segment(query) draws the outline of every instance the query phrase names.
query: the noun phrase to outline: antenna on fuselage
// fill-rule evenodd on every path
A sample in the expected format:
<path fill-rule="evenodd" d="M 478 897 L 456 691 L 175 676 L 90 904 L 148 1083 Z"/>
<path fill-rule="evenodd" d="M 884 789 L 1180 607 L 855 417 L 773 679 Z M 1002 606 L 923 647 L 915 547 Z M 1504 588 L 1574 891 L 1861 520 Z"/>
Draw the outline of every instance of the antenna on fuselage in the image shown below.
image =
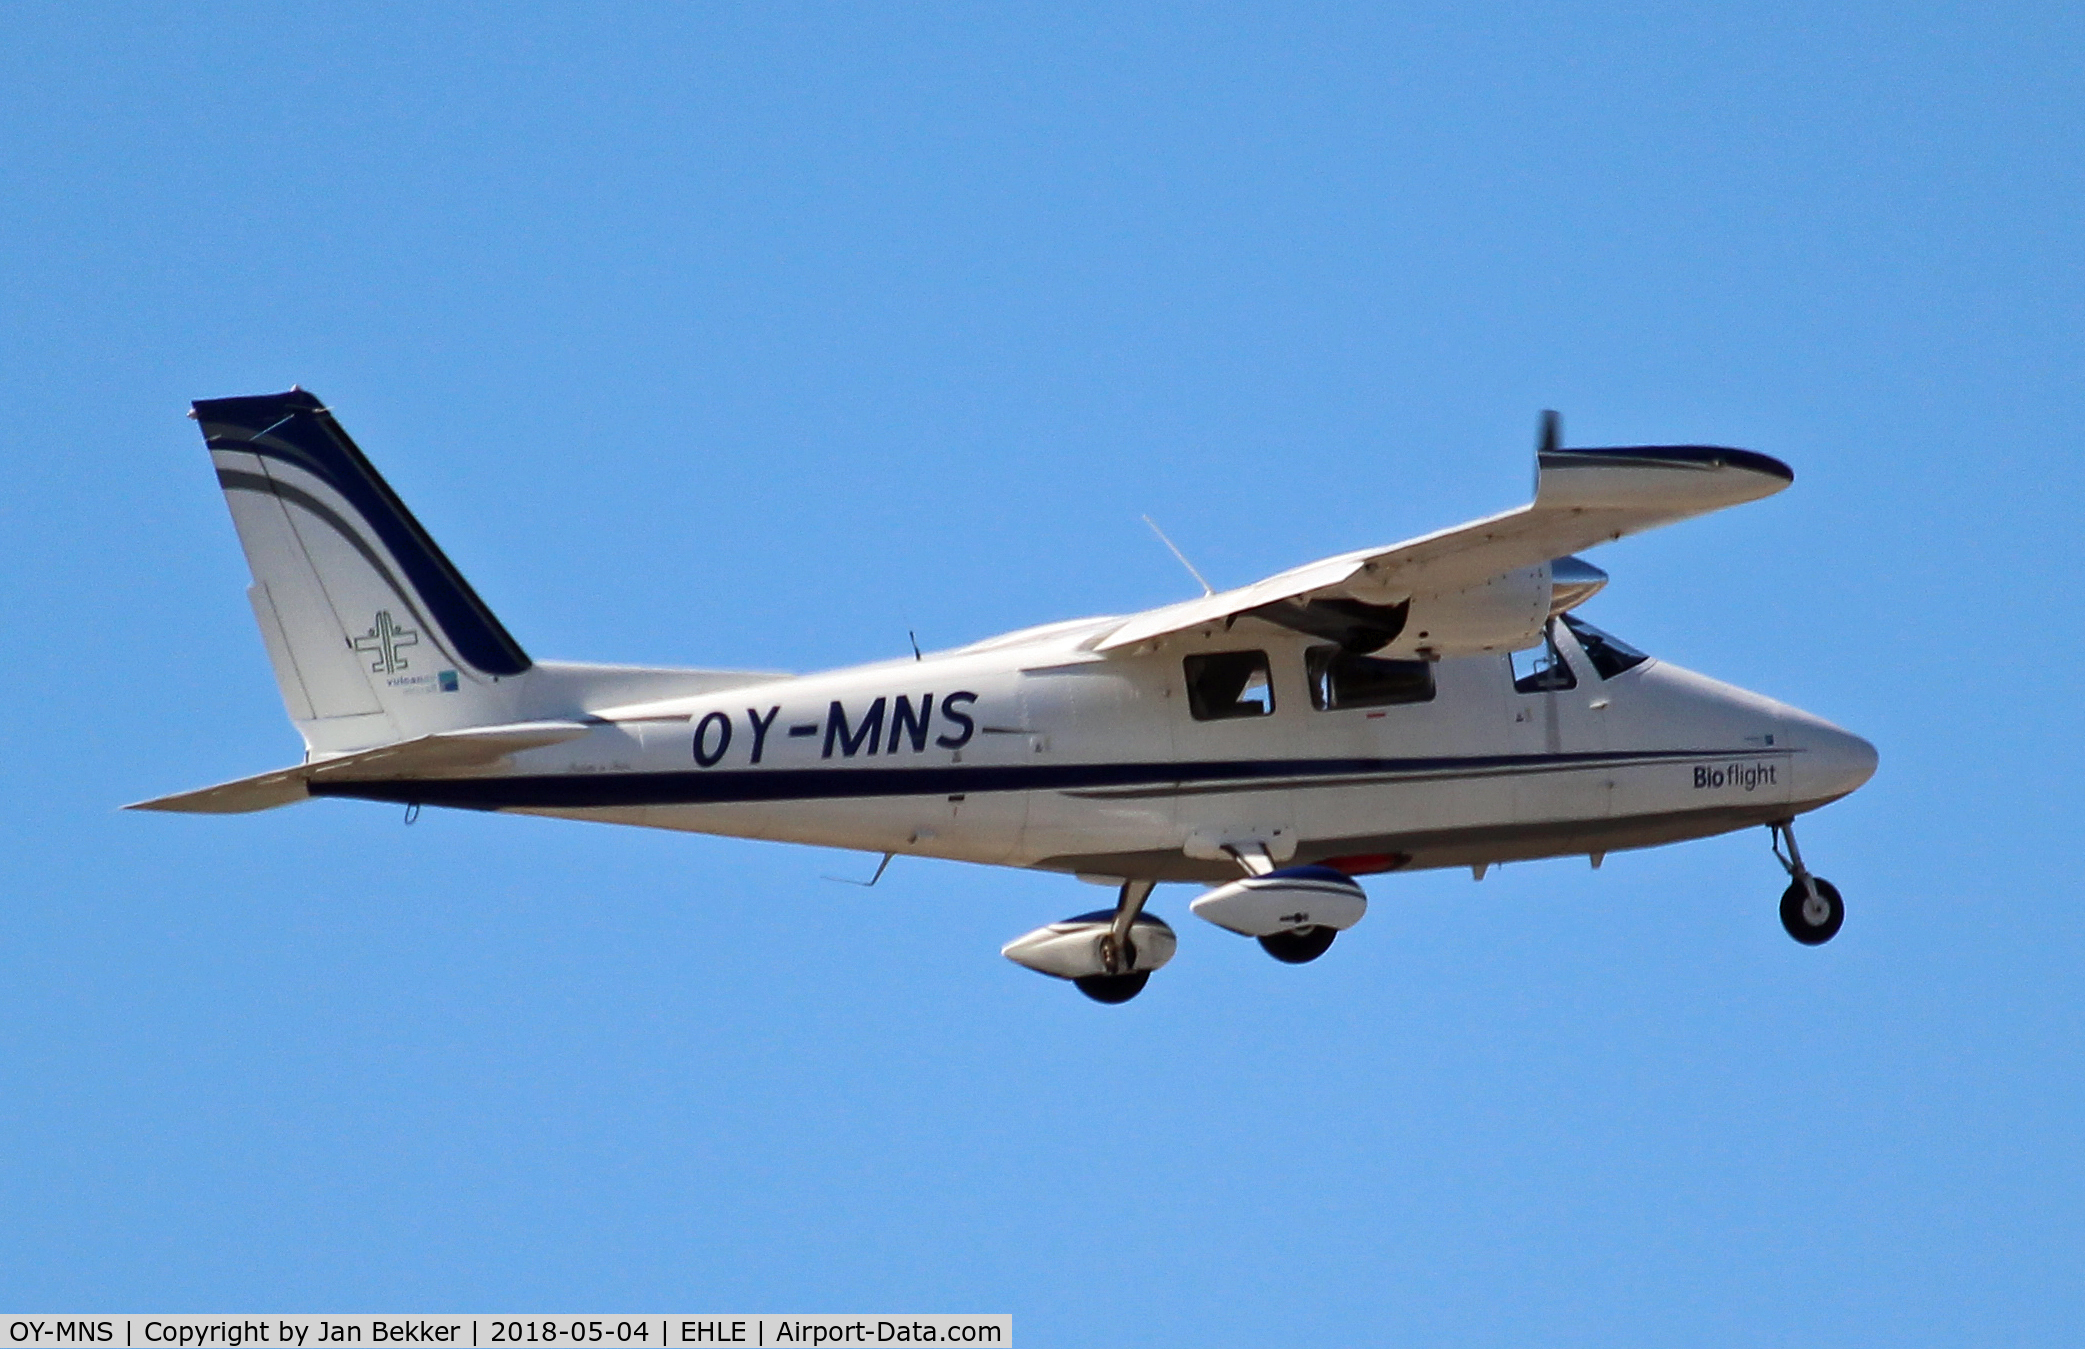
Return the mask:
<path fill-rule="evenodd" d="M 1212 587 L 1181 551 L 1148 514 L 1141 517 L 1147 525 L 1159 539 L 1163 543 L 1203 589 L 1205 596 L 1209 596 L 1215 593 Z"/>
<path fill-rule="evenodd" d="M 871 879 L 865 882 L 848 878 L 828 875 L 822 876 L 824 880 L 865 888 L 872 888 L 880 881 L 895 854 L 886 851 Z"/>

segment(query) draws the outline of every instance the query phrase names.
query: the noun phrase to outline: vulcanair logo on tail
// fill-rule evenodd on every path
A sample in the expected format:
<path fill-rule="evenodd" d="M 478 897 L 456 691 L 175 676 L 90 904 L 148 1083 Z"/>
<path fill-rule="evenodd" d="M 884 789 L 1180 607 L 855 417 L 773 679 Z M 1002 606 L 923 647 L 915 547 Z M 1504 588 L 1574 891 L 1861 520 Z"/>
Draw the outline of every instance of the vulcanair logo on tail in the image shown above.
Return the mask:
<path fill-rule="evenodd" d="M 373 655 L 370 667 L 371 672 L 389 675 L 409 668 L 409 662 L 404 653 L 405 649 L 419 644 L 419 633 L 411 628 L 401 628 L 387 609 L 377 614 L 369 629 L 363 636 L 353 639 L 351 644 L 356 651 Z"/>
<path fill-rule="evenodd" d="M 416 673 L 407 649 L 420 646 L 420 634 L 416 629 L 401 625 L 387 609 L 377 613 L 366 631 L 350 643 L 354 650 L 369 658 L 368 670 L 372 676 L 380 676 L 383 687 L 405 694 L 434 692 L 456 693 L 461 687 L 458 671 L 452 668 L 432 669 L 433 661 L 420 660 L 429 669 Z"/>

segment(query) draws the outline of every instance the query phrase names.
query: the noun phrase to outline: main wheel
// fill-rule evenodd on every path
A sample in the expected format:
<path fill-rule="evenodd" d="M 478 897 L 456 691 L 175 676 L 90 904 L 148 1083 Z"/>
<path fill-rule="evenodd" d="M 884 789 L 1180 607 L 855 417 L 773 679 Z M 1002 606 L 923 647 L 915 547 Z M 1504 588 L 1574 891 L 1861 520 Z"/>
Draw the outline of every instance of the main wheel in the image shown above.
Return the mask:
<path fill-rule="evenodd" d="M 1138 995 L 1148 982 L 1151 972 L 1144 970 L 1118 975 L 1093 975 L 1074 978 L 1074 985 L 1087 997 L 1104 1004 L 1118 1004 L 1126 1002 Z"/>
<path fill-rule="evenodd" d="M 1844 907 L 1840 894 L 1830 882 L 1812 877 L 1818 895 L 1812 899 L 1803 883 L 1798 879 L 1785 891 L 1780 904 L 1781 920 L 1789 935 L 1802 944 L 1814 946 L 1830 941 L 1839 931 L 1844 921 Z"/>
<path fill-rule="evenodd" d="M 1283 963 L 1294 964 L 1308 963 L 1320 957 L 1329 949 L 1337 935 L 1337 930 L 1329 926 L 1316 925 L 1262 936 L 1256 939 L 1266 952 Z"/>

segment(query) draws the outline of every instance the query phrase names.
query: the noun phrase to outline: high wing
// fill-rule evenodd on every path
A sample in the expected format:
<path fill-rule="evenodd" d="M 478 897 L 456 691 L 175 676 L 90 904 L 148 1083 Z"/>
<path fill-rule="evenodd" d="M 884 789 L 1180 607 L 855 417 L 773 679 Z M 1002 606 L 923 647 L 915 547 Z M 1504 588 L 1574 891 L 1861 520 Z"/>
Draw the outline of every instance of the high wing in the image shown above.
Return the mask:
<path fill-rule="evenodd" d="M 1750 451 L 1712 446 L 1645 446 L 1590 449 L 1560 449 L 1553 416 L 1545 421 L 1535 500 L 1526 506 L 1381 549 L 1360 550 L 1294 568 L 1258 583 L 1136 615 L 1103 637 L 1093 648 L 1102 653 L 1138 647 L 1174 634 L 1251 617 L 1339 642 L 1350 649 L 1436 657 L 1515 649 L 1534 644 L 1558 597 L 1570 603 L 1597 588 L 1604 576 L 1568 554 L 1611 540 L 1773 494 L 1793 482 L 1793 471 L 1776 459 Z"/>

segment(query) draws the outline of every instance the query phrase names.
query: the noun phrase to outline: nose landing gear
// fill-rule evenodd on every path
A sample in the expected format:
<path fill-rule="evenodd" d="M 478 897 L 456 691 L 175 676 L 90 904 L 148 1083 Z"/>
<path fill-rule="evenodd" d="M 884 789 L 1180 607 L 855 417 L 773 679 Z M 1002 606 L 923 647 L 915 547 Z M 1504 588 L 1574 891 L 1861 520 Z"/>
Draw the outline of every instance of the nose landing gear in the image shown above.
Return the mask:
<path fill-rule="evenodd" d="M 1803 863 L 1792 829 L 1792 819 L 1769 824 L 1774 855 L 1791 877 L 1792 882 L 1780 900 L 1780 916 L 1784 927 L 1791 937 L 1803 945 L 1815 946 L 1830 941 L 1840 930 L 1846 913 L 1838 890 L 1829 882 L 1812 875 Z M 1781 846 L 1785 840 L 1787 850 L 1785 856 Z"/>

